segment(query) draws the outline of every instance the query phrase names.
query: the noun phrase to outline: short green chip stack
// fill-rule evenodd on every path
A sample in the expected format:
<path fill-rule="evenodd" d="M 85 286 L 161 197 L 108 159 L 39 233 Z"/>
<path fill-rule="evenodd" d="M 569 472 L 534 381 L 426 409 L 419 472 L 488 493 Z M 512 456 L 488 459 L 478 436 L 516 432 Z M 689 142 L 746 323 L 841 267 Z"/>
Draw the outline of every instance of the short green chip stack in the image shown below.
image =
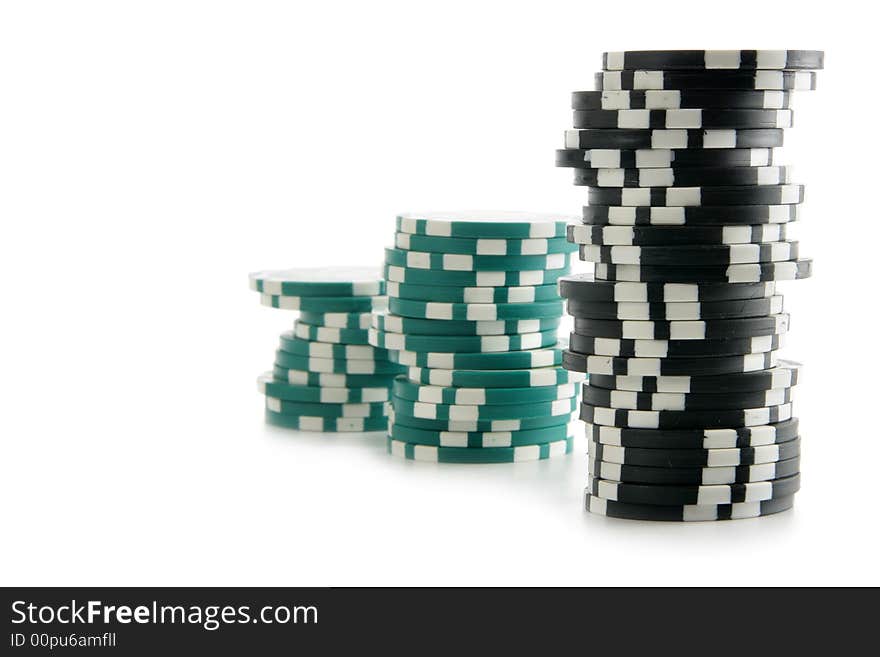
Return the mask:
<path fill-rule="evenodd" d="M 386 308 L 385 285 L 377 268 L 341 268 L 310 268 L 259 272 L 250 275 L 250 287 L 261 294 L 261 303 L 270 307 L 301 311 L 291 330 L 281 335 L 273 370 L 260 376 L 258 382 L 259 391 L 266 395 L 266 421 L 274 425 L 308 431 L 343 432 L 385 431 L 387 427 L 387 401 L 394 376 L 404 369 L 389 359 L 386 349 L 372 347 L 367 340 L 373 311 Z"/>
<path fill-rule="evenodd" d="M 393 248 L 386 249 L 384 272 L 389 300 L 387 311 L 374 313 L 368 341 L 376 348 L 387 350 L 390 359 L 407 368 L 406 373 L 396 377 L 392 388 L 387 443 L 390 454 L 421 461 L 468 463 L 500 463 L 543 459 L 571 452 L 572 440 L 568 425 L 577 402 L 577 384 L 584 376 L 562 368 L 563 345 L 557 339 L 563 307 L 555 282 L 568 272 L 574 246 L 566 241 L 566 217 L 515 213 L 467 214 L 406 214 L 398 217 Z"/>

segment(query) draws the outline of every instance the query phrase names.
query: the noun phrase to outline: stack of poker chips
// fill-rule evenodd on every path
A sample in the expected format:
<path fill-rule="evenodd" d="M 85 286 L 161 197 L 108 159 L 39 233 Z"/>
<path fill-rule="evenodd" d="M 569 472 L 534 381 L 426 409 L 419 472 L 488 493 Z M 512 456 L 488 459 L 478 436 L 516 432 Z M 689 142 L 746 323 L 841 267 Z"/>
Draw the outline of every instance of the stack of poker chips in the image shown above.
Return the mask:
<path fill-rule="evenodd" d="M 385 431 L 387 427 L 386 406 L 394 376 L 402 371 L 401 367 L 389 361 L 385 350 L 371 346 L 367 341 L 372 311 L 386 307 L 385 285 L 377 268 L 307 268 L 259 272 L 250 275 L 250 287 L 261 294 L 261 303 L 269 307 L 300 311 L 292 330 L 281 334 L 273 370 L 258 377 L 258 388 L 266 397 L 266 421 L 273 425 L 308 431 L 343 432 Z"/>
<path fill-rule="evenodd" d="M 604 54 L 604 71 L 596 75 L 598 90 L 573 93 L 574 129 L 566 132 L 566 149 L 557 152 L 557 165 L 575 168 L 575 184 L 589 187 L 582 221 L 568 227 L 567 237 L 579 247 L 581 260 L 596 262 L 594 274 L 561 279 L 559 287 L 575 324 L 563 366 L 590 375 L 583 387 L 581 417 L 587 424 L 589 467 L 586 507 L 593 512 L 619 518 L 654 520 L 718 520 L 766 515 L 790 509 L 799 486 L 800 437 L 791 402 L 799 366 L 776 358 L 789 324 L 776 283 L 810 276 L 811 260 L 799 258 L 798 243 L 789 240 L 788 224 L 796 220 L 804 189 L 790 181 L 790 170 L 774 161 L 773 148 L 783 144 L 783 128 L 791 126 L 793 90 L 813 89 L 824 55 L 816 51 L 636 51 Z"/>
<path fill-rule="evenodd" d="M 565 218 L 515 213 L 479 214 L 414 214 L 398 216 L 394 247 L 386 249 L 385 272 L 389 300 L 387 313 L 375 314 L 369 337 L 371 345 L 388 350 L 391 359 L 409 368 L 394 380 L 389 413 L 388 451 L 396 456 L 423 461 L 467 463 L 500 463 L 544 459 L 571 452 L 572 439 L 569 425 L 577 404 L 577 385 L 584 377 L 561 367 L 564 345 L 559 343 L 559 323 L 565 311 L 555 283 L 568 271 L 574 247 L 565 238 Z"/>

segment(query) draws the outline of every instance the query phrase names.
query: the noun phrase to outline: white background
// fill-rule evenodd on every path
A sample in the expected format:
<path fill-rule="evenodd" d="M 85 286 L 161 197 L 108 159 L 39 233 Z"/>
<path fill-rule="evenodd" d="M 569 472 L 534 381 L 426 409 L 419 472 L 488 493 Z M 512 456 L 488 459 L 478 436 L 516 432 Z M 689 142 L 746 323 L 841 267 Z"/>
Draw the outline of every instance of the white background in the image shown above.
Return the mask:
<path fill-rule="evenodd" d="M 465 2 L 30 2 L 4 2 L 0 11 L 0 258 L 3 307 L 0 490 L 0 578 L 3 584 L 177 585 L 664 584 L 878 584 L 877 542 L 880 447 L 876 412 L 878 225 L 876 22 L 858 13 L 859 3 L 707 3 Z M 400 210 L 499 208 L 578 214 L 586 194 L 552 163 L 570 118 L 569 92 L 590 88 L 604 49 L 707 48 L 825 48 L 828 62 L 816 92 L 799 94 L 782 162 L 797 165 L 796 178 L 809 186 L 797 237 L 816 263 L 814 279 L 784 286 L 794 325 L 784 355 L 808 364 L 797 404 L 804 432 L 803 487 L 794 512 L 764 519 L 714 524 L 645 524 L 590 517 L 581 507 L 587 468 L 583 441 L 568 459 L 508 466 L 449 466 L 402 462 L 385 455 L 383 437 L 299 434 L 265 427 L 254 378 L 271 364 L 278 333 L 290 327 L 293 313 L 263 308 L 247 286 L 247 272 L 263 268 L 380 262 Z"/>

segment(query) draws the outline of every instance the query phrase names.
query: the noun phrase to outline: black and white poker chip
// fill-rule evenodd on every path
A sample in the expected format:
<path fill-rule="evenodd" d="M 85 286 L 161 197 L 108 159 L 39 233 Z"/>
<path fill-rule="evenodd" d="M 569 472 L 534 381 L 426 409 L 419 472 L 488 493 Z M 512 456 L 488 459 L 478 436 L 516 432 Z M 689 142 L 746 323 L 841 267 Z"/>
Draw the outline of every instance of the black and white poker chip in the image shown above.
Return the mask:
<path fill-rule="evenodd" d="M 556 165 L 560 167 L 610 169 L 645 169 L 664 168 L 682 169 L 696 167 L 761 167 L 773 165 L 773 150 L 769 148 L 761 148 L 679 149 L 582 149 L 570 148 L 556 150 Z"/>
<path fill-rule="evenodd" d="M 662 246 L 746 244 L 785 241 L 787 234 L 786 224 L 729 225 L 724 226 L 603 226 L 580 224 L 572 224 L 567 227 L 567 238 L 571 243 L 604 246 Z"/>
<path fill-rule="evenodd" d="M 793 123 L 793 112 L 789 109 L 667 109 L 573 110 L 573 128 L 662 129 L 737 128 L 790 128 Z"/>
<path fill-rule="evenodd" d="M 776 293 L 776 283 L 708 283 L 696 284 L 615 282 L 596 280 L 592 273 L 580 273 L 560 278 L 557 283 L 560 295 L 564 298 L 591 301 L 616 302 L 707 302 L 737 299 L 753 299 L 769 297 Z M 655 230 L 649 228 L 640 230 Z M 709 227 L 713 231 L 718 229 Z"/>
<path fill-rule="evenodd" d="M 599 355 L 632 358 L 671 358 L 740 355 L 762 353 L 779 349 L 784 343 L 784 333 L 757 337 L 722 340 L 629 340 L 588 336 L 572 332 L 569 337 L 569 348 L 572 352 L 588 355 Z"/>
<path fill-rule="evenodd" d="M 741 185 L 719 186 L 626 188 L 608 188 L 590 187 L 588 197 L 590 205 L 635 206 L 667 206 L 678 207 L 701 206 L 750 205 L 786 205 L 803 203 L 804 189 L 803 185 L 781 184 L 770 184 L 766 185 Z"/>
<path fill-rule="evenodd" d="M 765 370 L 774 367 L 777 363 L 777 352 L 721 357 L 674 358 L 627 358 L 578 354 L 566 349 L 562 355 L 562 365 L 567 370 L 587 373 L 591 375 L 619 375 L 649 377 L 674 376 L 707 376 L 748 372 Z"/>
<path fill-rule="evenodd" d="M 774 444 L 790 441 L 799 436 L 799 422 L 796 417 L 782 422 L 759 426 L 724 429 L 680 429 L 676 430 L 660 429 L 623 428 L 586 424 L 586 437 L 597 443 L 625 447 L 649 448 L 706 449 L 737 448 Z"/>
<path fill-rule="evenodd" d="M 573 181 L 576 186 L 643 188 L 681 187 L 708 187 L 774 185 L 789 184 L 792 176 L 790 167 L 783 166 L 749 167 L 711 167 L 639 169 L 635 168 L 573 168 Z"/>
<path fill-rule="evenodd" d="M 686 90 L 617 90 L 595 91 L 576 91 L 572 93 L 571 106 L 573 110 L 688 109 L 718 108 L 723 109 L 790 109 L 793 93 L 779 90 L 714 90 L 688 89 Z"/>
<path fill-rule="evenodd" d="M 584 384 L 582 388 L 582 401 L 596 406 L 617 409 L 657 411 L 721 410 L 742 409 L 776 406 L 789 403 L 793 400 L 793 388 L 782 388 L 760 391 L 737 393 L 645 393 L 605 389 Z"/>
<path fill-rule="evenodd" d="M 774 335 L 785 333 L 789 330 L 790 319 L 789 314 L 781 313 L 773 316 L 717 320 L 687 320 L 679 321 L 657 320 L 610 320 L 583 318 L 574 318 L 574 331 L 579 334 L 592 337 L 637 340 L 725 340 Z"/>
<path fill-rule="evenodd" d="M 824 68 L 824 52 L 817 50 L 641 50 L 604 52 L 602 58 L 602 68 L 607 71 L 655 69 L 653 70 L 694 70 L 698 71 L 725 70 L 819 70 Z"/>
<path fill-rule="evenodd" d="M 611 205 L 596 205 L 584 206 L 582 216 L 583 223 L 601 225 L 644 225 L 667 226 L 755 224 L 786 223 L 797 221 L 799 214 L 799 204 L 787 205 L 763 205 L 691 206 L 663 207 L 641 206 L 624 207 Z"/>
<path fill-rule="evenodd" d="M 688 71 L 638 70 L 627 70 L 625 71 L 605 71 L 594 74 L 596 89 L 601 91 L 616 90 L 683 89 L 769 90 L 795 91 L 793 90 L 815 90 L 817 78 L 815 71 L 790 71 L 768 70 L 741 71 L 737 70 Z"/>
<path fill-rule="evenodd" d="M 565 132 L 565 149 L 697 149 L 701 148 L 716 149 L 772 148 L 782 146 L 784 131 L 780 129 L 664 129 L 645 130 L 641 129 L 570 129 Z"/>

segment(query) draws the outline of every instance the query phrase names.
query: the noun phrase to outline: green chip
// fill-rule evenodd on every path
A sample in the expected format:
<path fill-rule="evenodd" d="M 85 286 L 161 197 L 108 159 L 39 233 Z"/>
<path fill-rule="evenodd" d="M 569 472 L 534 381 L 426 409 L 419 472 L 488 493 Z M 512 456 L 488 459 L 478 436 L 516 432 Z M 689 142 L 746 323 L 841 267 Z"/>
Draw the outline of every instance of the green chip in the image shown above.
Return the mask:
<path fill-rule="evenodd" d="M 425 402 L 437 404 L 480 405 L 526 404 L 572 398 L 578 394 L 578 384 L 573 382 L 560 384 L 535 387 L 486 388 L 450 387 L 423 385 L 410 381 L 404 376 L 397 376 L 394 381 L 392 389 L 395 397 L 416 402 Z"/>
<path fill-rule="evenodd" d="M 388 401 L 390 397 L 390 391 L 388 387 L 345 388 L 310 385 L 296 385 L 276 380 L 270 372 L 262 374 L 258 379 L 258 390 L 269 397 L 285 400 L 301 402 L 341 404 L 339 403 L 372 403 Z"/>
<path fill-rule="evenodd" d="M 266 410 L 283 415 L 290 415 L 310 417 L 343 418 L 377 418 L 386 416 L 386 402 L 372 403 L 313 403 L 284 400 L 267 396 L 266 401 Z"/>
<path fill-rule="evenodd" d="M 396 440 L 412 444 L 441 446 L 439 447 L 480 448 L 514 447 L 539 444 L 565 439 L 569 436 L 570 426 L 563 424 L 536 430 L 487 432 L 459 432 L 423 430 L 389 423 L 389 435 Z"/>
<path fill-rule="evenodd" d="M 539 319 L 483 321 L 436 320 L 402 317 L 395 315 L 377 313 L 372 316 L 372 327 L 385 332 L 419 335 L 452 335 L 473 336 L 506 335 L 542 332 L 559 328 L 561 317 Z"/>
<path fill-rule="evenodd" d="M 301 416 L 280 414 L 265 410 L 266 423 L 276 426 L 305 431 L 332 432 L 363 432 L 386 431 L 388 423 L 386 417 L 364 418 L 337 418 L 317 416 Z"/>
<path fill-rule="evenodd" d="M 410 367 L 420 367 L 453 370 L 516 370 L 555 366 L 562 364 L 565 343 L 558 343 L 553 347 L 514 352 L 476 353 L 456 353 L 397 351 L 389 351 L 389 360 Z"/>
<path fill-rule="evenodd" d="M 568 425 L 572 420 L 572 415 L 553 416 L 547 415 L 529 418 L 491 420 L 487 419 L 475 420 L 445 420 L 421 418 L 399 413 L 392 408 L 388 412 L 389 419 L 400 426 L 437 431 L 489 432 L 534 430 L 553 426 Z"/>
<path fill-rule="evenodd" d="M 558 342 L 558 331 L 554 329 L 545 332 L 514 335 L 473 336 L 413 335 L 380 331 L 376 329 L 370 329 L 370 344 L 380 348 L 387 354 L 389 350 L 399 350 L 449 352 L 503 352 L 536 349 L 552 346 Z"/>
<path fill-rule="evenodd" d="M 390 388 L 395 374 L 389 373 L 372 375 L 314 372 L 296 368 L 288 368 L 275 365 L 273 369 L 273 376 L 276 381 L 298 386 L 311 386 L 333 388 L 373 388 L 386 387 Z"/>
<path fill-rule="evenodd" d="M 561 317 L 564 313 L 563 301 L 555 301 L 527 303 L 493 304 L 474 304 L 440 303 L 391 298 L 388 303 L 389 312 L 405 317 L 442 320 L 492 321 L 518 319 L 535 319 Z"/>
<path fill-rule="evenodd" d="M 397 232 L 395 236 L 395 246 L 399 249 L 412 251 L 452 254 L 473 255 L 517 256 L 524 255 L 545 255 L 563 253 L 571 253 L 577 250 L 578 246 L 568 241 L 566 237 L 517 239 L 493 238 L 469 238 L 428 236 Z"/>
<path fill-rule="evenodd" d="M 396 227 L 399 232 L 422 235 L 473 238 L 501 238 L 516 239 L 565 237 L 567 224 L 579 218 L 562 215 L 546 215 L 534 213 L 498 211 L 489 213 L 410 213 L 398 216 L 396 220 Z"/>
<path fill-rule="evenodd" d="M 542 417 L 561 416 L 569 418 L 579 402 L 576 396 L 552 401 L 516 404 L 478 405 L 434 404 L 401 399 L 392 394 L 391 403 L 396 416 L 406 416 L 431 420 L 468 421 L 493 420 L 517 420 Z"/>
<path fill-rule="evenodd" d="M 285 352 L 296 355 L 319 358 L 327 358 L 341 360 L 387 360 L 387 351 L 383 348 L 377 348 L 369 344 L 365 345 L 352 345 L 315 342 L 295 337 L 293 332 L 284 332 L 280 338 L 280 349 Z"/>
<path fill-rule="evenodd" d="M 559 278 L 569 273 L 569 268 L 548 270 L 508 271 L 443 271 L 386 265 L 384 269 L 385 278 L 390 282 L 409 283 L 421 285 L 495 287 L 528 286 L 554 285 Z"/>
<path fill-rule="evenodd" d="M 387 304 L 387 297 L 381 296 L 367 297 L 307 297 L 285 296 L 262 294 L 260 300 L 262 305 L 275 308 L 322 313 L 329 313 L 333 312 L 344 313 L 369 312 L 373 310 L 383 310 Z"/>
<path fill-rule="evenodd" d="M 570 372 L 560 367 L 544 367 L 528 369 L 495 370 L 465 369 L 448 369 L 409 367 L 405 375 L 412 382 L 441 387 L 483 388 L 519 388 L 551 386 L 584 381 L 587 375 L 579 372 Z"/>
<path fill-rule="evenodd" d="M 472 304 L 477 303 L 497 304 L 502 303 L 529 303 L 543 301 L 557 301 L 561 299 L 556 285 L 525 286 L 511 287 L 470 287 L 431 285 L 423 285 L 389 282 L 387 286 L 388 296 L 404 299 L 439 302 L 464 303 Z"/>
<path fill-rule="evenodd" d="M 387 441 L 387 450 L 393 455 L 412 460 L 449 463 L 471 463 L 476 464 L 525 462 L 546 459 L 571 453 L 573 443 L 573 437 L 541 444 L 505 448 L 505 447 L 479 449 L 420 445 L 401 442 L 389 437 Z"/>
<path fill-rule="evenodd" d="M 309 312 L 301 312 L 297 321 L 305 325 L 331 328 L 365 330 L 369 329 L 371 325 L 372 312 L 359 313 L 331 313 Z"/>
<path fill-rule="evenodd" d="M 293 335 L 299 339 L 326 343 L 337 344 L 368 345 L 368 330 L 362 329 L 352 329 L 318 326 L 314 326 L 303 323 L 298 319 L 294 323 Z"/>
<path fill-rule="evenodd" d="M 316 267 L 263 271 L 250 274 L 249 281 L 251 289 L 265 294 L 306 297 L 349 297 L 382 295 L 386 291 L 379 267 Z"/>
<path fill-rule="evenodd" d="M 406 267 L 417 269 L 459 272 L 533 270 L 555 270 L 568 269 L 571 261 L 571 254 L 563 253 L 547 255 L 519 256 L 463 255 L 409 251 L 393 248 L 385 248 L 385 263 L 390 266 Z"/>
<path fill-rule="evenodd" d="M 347 360 L 327 358 L 315 358 L 300 356 L 277 350 L 275 356 L 275 365 L 283 368 L 321 373 L 358 374 L 363 375 L 390 374 L 402 373 L 403 369 L 398 365 L 390 361 L 360 360 Z"/>

